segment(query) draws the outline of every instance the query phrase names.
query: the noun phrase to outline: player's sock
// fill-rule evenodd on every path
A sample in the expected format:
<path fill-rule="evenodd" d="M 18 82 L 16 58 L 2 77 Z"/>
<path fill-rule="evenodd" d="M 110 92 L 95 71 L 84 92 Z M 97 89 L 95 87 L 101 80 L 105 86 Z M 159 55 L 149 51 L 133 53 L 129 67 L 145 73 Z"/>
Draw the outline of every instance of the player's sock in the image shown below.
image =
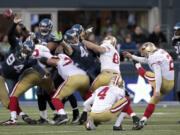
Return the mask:
<path fill-rule="evenodd" d="M 79 108 L 77 108 L 78 104 L 77 106 L 77 101 L 74 95 L 73 94 L 69 96 L 68 99 L 73 109 L 74 110 Z"/>
<path fill-rule="evenodd" d="M 15 111 L 11 111 L 11 120 L 17 120 L 17 112 Z"/>
<path fill-rule="evenodd" d="M 148 107 L 147 105 L 146 109 L 144 113 L 144 117 L 148 118 L 147 119 L 151 116 L 155 109 L 155 105 L 153 104 L 148 104 Z"/>
<path fill-rule="evenodd" d="M 122 111 L 123 112 L 127 113 L 128 108 L 129 110 L 130 103 L 130 99 L 128 98 L 126 98 L 128 102 L 124 107 Z"/>
<path fill-rule="evenodd" d="M 40 111 L 46 110 L 46 104 L 47 102 L 45 97 L 43 97 L 45 96 L 41 94 L 37 94 L 38 98 L 38 106 Z"/>
<path fill-rule="evenodd" d="M 58 114 L 63 115 L 67 114 L 66 113 L 64 110 L 65 109 L 60 109 L 59 111 L 58 109 Z"/>
<path fill-rule="evenodd" d="M 126 115 L 126 113 L 125 112 L 121 112 L 116 121 L 114 125 L 114 126 L 119 127 L 120 126 L 123 119 Z"/>
<path fill-rule="evenodd" d="M 51 101 L 53 104 L 56 110 L 59 111 L 60 109 L 64 109 L 64 106 L 60 99 L 56 98 L 53 98 Z"/>
<path fill-rule="evenodd" d="M 47 112 L 45 109 L 44 111 L 40 111 L 40 117 L 42 117 L 44 119 L 48 119 Z"/>
<path fill-rule="evenodd" d="M 146 72 L 146 70 L 144 68 L 140 67 L 138 68 L 138 72 L 140 75 L 141 77 L 142 75 L 143 79 Z"/>
<path fill-rule="evenodd" d="M 20 112 L 22 115 L 22 113 L 26 114 L 23 112 L 22 111 L 21 109 L 18 104 L 17 111 L 17 115 L 20 115 Z"/>
<path fill-rule="evenodd" d="M 8 106 L 8 107 L 11 112 L 16 111 L 17 111 L 18 105 L 18 101 L 17 97 L 13 97 L 15 96 L 11 97 L 10 98 L 10 102 Z"/>
<path fill-rule="evenodd" d="M 133 110 L 131 106 L 129 105 L 128 109 L 127 110 L 127 114 L 132 117 L 136 115 Z"/>

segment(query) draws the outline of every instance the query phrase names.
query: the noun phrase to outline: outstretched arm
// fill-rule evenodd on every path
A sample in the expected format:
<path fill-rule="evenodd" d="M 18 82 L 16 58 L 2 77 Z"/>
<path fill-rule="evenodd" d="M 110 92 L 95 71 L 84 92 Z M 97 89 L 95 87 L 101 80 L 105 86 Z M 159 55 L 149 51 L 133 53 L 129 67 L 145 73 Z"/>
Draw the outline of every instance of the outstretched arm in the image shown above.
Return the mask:
<path fill-rule="evenodd" d="M 96 52 L 103 53 L 107 52 L 106 51 L 106 48 L 95 44 L 91 42 L 86 40 L 82 40 L 82 43 L 88 48 Z"/>
<path fill-rule="evenodd" d="M 131 58 L 136 61 L 140 62 L 141 63 L 146 63 L 147 64 L 148 63 L 147 58 L 143 57 L 139 57 L 135 55 L 133 55 L 130 53 L 126 51 L 124 51 L 123 54 L 124 57 Z"/>

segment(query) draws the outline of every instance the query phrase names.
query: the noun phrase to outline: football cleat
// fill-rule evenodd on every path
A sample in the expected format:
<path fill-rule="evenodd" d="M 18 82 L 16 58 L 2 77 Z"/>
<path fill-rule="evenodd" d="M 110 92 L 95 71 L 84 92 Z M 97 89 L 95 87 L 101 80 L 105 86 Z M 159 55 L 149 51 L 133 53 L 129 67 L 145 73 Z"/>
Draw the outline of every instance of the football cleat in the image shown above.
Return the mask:
<path fill-rule="evenodd" d="M 54 114 L 53 120 L 56 121 L 56 119 L 57 119 L 59 115 L 58 114 Z"/>
<path fill-rule="evenodd" d="M 140 121 L 139 117 L 135 116 L 132 117 L 133 121 L 133 125 L 132 130 L 139 130 L 143 127 L 140 126 Z"/>
<path fill-rule="evenodd" d="M 29 124 L 37 124 L 37 121 L 32 119 L 27 115 L 25 114 L 26 115 L 22 115 L 22 117 L 23 121 L 24 121 Z"/>
<path fill-rule="evenodd" d="M 146 125 L 146 121 L 144 120 L 140 120 L 139 123 L 139 128 L 141 129 Z"/>
<path fill-rule="evenodd" d="M 94 120 L 90 117 L 89 117 L 85 125 L 85 129 L 88 130 L 95 130 L 96 128 L 95 123 L 94 125 Z"/>
<path fill-rule="evenodd" d="M 117 127 L 118 126 L 113 126 L 113 130 L 118 131 L 122 130 L 121 131 L 123 130 L 122 125 L 119 126 Z"/>
<path fill-rule="evenodd" d="M 83 111 L 83 112 L 80 117 L 78 124 L 81 125 L 85 123 L 87 119 L 87 112 Z"/>
<path fill-rule="evenodd" d="M 15 120 L 9 119 L 9 120 L 2 122 L 1 125 L 6 125 L 4 126 L 13 125 L 17 125 L 17 120 Z"/>
<path fill-rule="evenodd" d="M 177 122 L 180 124 L 180 121 Z"/>
<path fill-rule="evenodd" d="M 57 125 L 66 124 L 69 120 L 69 119 L 66 114 L 64 115 L 58 115 L 56 119 L 54 124 Z"/>
<path fill-rule="evenodd" d="M 48 123 L 48 119 L 43 119 L 45 118 L 40 117 L 40 119 L 36 121 L 38 125 L 39 124 Z"/>

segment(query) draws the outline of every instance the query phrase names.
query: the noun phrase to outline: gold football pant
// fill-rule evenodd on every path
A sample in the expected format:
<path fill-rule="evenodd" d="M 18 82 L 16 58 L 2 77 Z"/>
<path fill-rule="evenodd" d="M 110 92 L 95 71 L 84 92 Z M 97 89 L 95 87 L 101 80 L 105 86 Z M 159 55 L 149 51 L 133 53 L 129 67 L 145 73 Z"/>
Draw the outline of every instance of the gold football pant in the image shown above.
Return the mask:
<path fill-rule="evenodd" d="M 166 95 L 173 89 L 174 85 L 174 80 L 168 80 L 163 78 L 162 81 L 162 83 L 160 93 L 161 94 L 159 99 L 158 99 L 153 96 L 152 97 L 150 101 L 151 104 L 156 104 Z M 144 76 L 144 78 L 148 80 L 148 81 L 152 86 L 155 90 L 156 86 L 155 79 L 155 74 L 149 71 L 147 71 Z"/>
<path fill-rule="evenodd" d="M 104 71 L 100 73 L 93 82 L 91 86 L 90 91 L 93 92 L 101 86 L 107 86 L 114 75 L 115 76 L 120 76 L 120 74 L 116 73 L 112 73 L 105 71 Z"/>
<path fill-rule="evenodd" d="M 96 113 L 92 112 L 90 113 L 90 117 L 91 117 L 93 118 L 95 122 L 104 122 L 109 121 L 114 118 L 118 116 L 126 105 L 128 104 L 128 100 L 126 98 L 122 98 L 122 99 L 115 103 L 112 107 L 112 108 L 101 113 Z"/>
<path fill-rule="evenodd" d="M 24 74 L 22 78 L 15 86 L 11 94 L 11 98 L 12 96 L 19 97 L 25 92 L 29 89 L 35 86 L 39 86 L 40 87 L 47 92 L 47 94 L 53 93 L 55 89 L 54 86 L 54 84 L 51 78 L 50 77 L 46 78 L 46 79 L 42 77 L 43 76 L 38 73 L 39 72 L 33 71 L 28 71 L 28 72 Z"/>
<path fill-rule="evenodd" d="M 75 92 L 75 91 L 79 91 L 80 94 L 82 98 L 84 98 L 89 88 L 90 82 L 90 80 L 88 76 L 86 75 L 79 74 L 77 75 L 69 76 L 59 87 L 55 94 L 54 94 L 53 98 L 57 98 L 61 100 L 69 96 Z"/>
<path fill-rule="evenodd" d="M 5 82 L 2 76 L 0 76 L 0 100 L 5 107 L 8 108 L 8 107 L 10 100 L 9 99 L 9 95 L 5 85 Z"/>

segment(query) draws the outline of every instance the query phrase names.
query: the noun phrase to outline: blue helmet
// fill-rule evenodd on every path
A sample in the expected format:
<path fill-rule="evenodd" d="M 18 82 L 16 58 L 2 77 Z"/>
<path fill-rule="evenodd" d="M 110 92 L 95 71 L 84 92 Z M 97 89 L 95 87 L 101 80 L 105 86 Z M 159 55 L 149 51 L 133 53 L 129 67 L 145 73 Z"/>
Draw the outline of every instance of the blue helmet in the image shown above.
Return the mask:
<path fill-rule="evenodd" d="M 66 31 L 64 35 L 64 40 L 69 43 L 71 43 L 71 39 L 72 40 L 76 37 L 78 40 L 78 35 L 76 31 L 72 29 L 70 29 Z"/>
<path fill-rule="evenodd" d="M 76 24 L 72 26 L 72 29 L 76 31 L 79 35 L 83 32 L 84 32 L 84 30 L 83 26 L 79 24 Z"/>
<path fill-rule="evenodd" d="M 180 22 L 179 22 L 175 24 L 174 29 L 174 38 L 180 38 Z"/>
<path fill-rule="evenodd" d="M 52 30 L 53 25 L 51 20 L 46 18 L 42 20 L 41 21 L 39 24 L 39 28 L 42 35 L 44 36 L 50 33 Z"/>
<path fill-rule="evenodd" d="M 21 57 L 25 58 L 32 55 L 32 54 L 34 50 L 35 46 L 33 42 L 34 41 L 29 40 L 26 40 L 23 44 L 21 50 L 20 48 L 20 53 Z"/>

